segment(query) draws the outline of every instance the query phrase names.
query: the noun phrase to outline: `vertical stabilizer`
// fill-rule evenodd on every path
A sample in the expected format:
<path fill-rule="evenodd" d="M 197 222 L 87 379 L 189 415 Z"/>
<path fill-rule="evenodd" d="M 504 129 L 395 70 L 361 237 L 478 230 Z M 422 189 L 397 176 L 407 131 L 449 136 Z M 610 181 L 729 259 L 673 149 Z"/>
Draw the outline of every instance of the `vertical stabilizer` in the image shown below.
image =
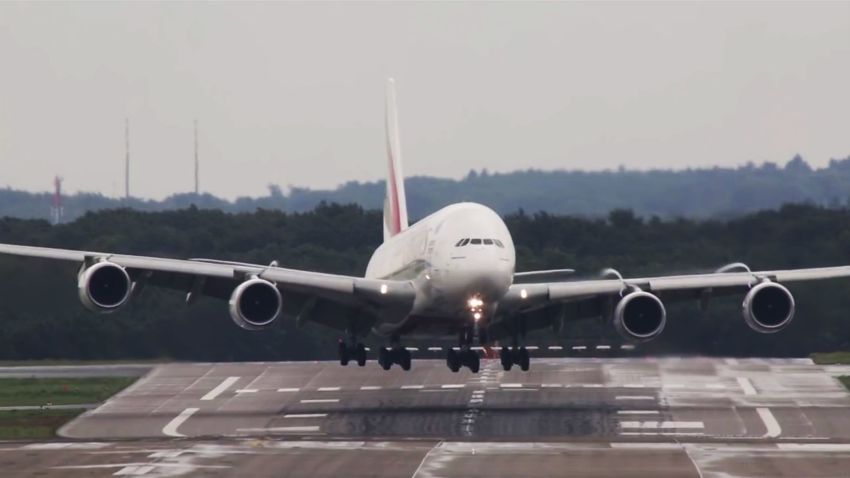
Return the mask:
<path fill-rule="evenodd" d="M 404 183 L 401 164 L 402 164 L 395 89 L 395 82 L 390 78 L 387 82 L 386 97 L 386 125 L 388 164 L 388 172 L 386 184 L 386 194 L 384 202 L 384 242 L 408 227 L 408 221 Z"/>

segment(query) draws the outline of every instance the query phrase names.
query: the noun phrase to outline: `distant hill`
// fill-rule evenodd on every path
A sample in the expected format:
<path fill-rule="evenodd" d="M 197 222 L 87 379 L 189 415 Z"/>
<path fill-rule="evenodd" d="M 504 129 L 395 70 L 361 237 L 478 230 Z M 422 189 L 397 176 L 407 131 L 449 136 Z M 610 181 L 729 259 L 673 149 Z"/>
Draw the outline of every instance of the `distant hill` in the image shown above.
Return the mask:
<path fill-rule="evenodd" d="M 759 210 L 775 209 L 785 203 L 807 203 L 830 207 L 850 204 L 850 159 L 832 160 L 827 168 L 813 169 L 797 155 L 783 166 L 768 162 L 758 166 L 751 164 L 737 168 L 633 171 L 625 170 L 592 172 L 527 170 L 500 174 L 472 171 L 462 180 L 427 177 L 413 177 L 406 180 L 409 207 L 412 218 L 419 218 L 447 204 L 465 200 L 483 203 L 504 214 L 519 211 L 600 217 L 615 209 L 630 209 L 640 216 L 712 218 L 728 218 Z M 65 197 L 65 220 L 70 221 L 90 211 L 127 207 L 145 211 L 176 210 L 193 205 L 202 209 L 219 209 L 229 212 L 249 212 L 260 208 L 296 212 L 310 211 L 320 203 L 356 203 L 367 209 L 378 209 L 382 206 L 384 182 L 348 182 L 332 190 L 293 188 L 286 194 L 277 186 L 271 185 L 267 196 L 228 201 L 209 195 L 177 194 L 160 201 L 132 198 L 128 200 L 109 198 L 99 194 L 83 193 Z M 49 219 L 51 194 L 0 189 L 0 216 Z"/>

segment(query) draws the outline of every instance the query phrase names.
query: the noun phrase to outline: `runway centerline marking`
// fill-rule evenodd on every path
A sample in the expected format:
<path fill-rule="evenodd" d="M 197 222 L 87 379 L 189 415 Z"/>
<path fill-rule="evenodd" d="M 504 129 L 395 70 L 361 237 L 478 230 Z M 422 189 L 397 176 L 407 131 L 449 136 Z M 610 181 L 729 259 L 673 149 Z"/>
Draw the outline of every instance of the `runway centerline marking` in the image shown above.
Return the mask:
<path fill-rule="evenodd" d="M 620 423 L 620 427 L 624 429 L 662 430 L 677 429 L 704 429 L 704 422 L 698 421 L 689 421 L 685 422 L 671 421 L 624 421 Z"/>
<path fill-rule="evenodd" d="M 423 389 L 424 387 L 424 385 L 405 385 L 401 386 L 402 391 L 403 390 L 414 390 Z"/>
<path fill-rule="evenodd" d="M 337 403 L 341 400 L 337 398 L 332 398 L 330 399 L 304 399 L 300 400 L 300 403 L 306 404 L 321 403 Z"/>
<path fill-rule="evenodd" d="M 235 391 L 238 394 L 247 394 L 256 393 L 260 390 L 256 389 L 239 389 Z"/>
<path fill-rule="evenodd" d="M 752 383 L 748 378 L 744 377 L 737 377 L 737 381 L 739 385 L 743 391 L 745 395 L 757 395 L 757 392 Z"/>
<path fill-rule="evenodd" d="M 661 413 L 656 410 L 618 410 L 617 414 L 632 415 L 653 415 Z"/>
<path fill-rule="evenodd" d="M 655 397 L 651 396 L 637 395 L 631 395 L 627 396 L 616 396 L 615 399 L 618 400 L 654 400 Z"/>
<path fill-rule="evenodd" d="M 209 392 L 202 397 L 201 400 L 208 401 L 213 400 L 228 389 L 231 386 L 241 378 L 237 376 L 232 376 L 223 380 L 219 385 L 214 388 Z"/>
<path fill-rule="evenodd" d="M 775 438 L 781 435 L 782 431 L 780 426 L 774 415 L 772 413 L 769 408 L 757 408 L 756 410 L 759 416 L 765 425 L 766 429 L 766 433 L 762 436 L 765 438 Z"/>
<path fill-rule="evenodd" d="M 290 393 L 297 392 L 301 389 L 297 388 L 279 388 L 278 387 L 277 392 L 281 392 Z"/>
<path fill-rule="evenodd" d="M 444 384 L 440 386 L 442 387 L 440 388 L 447 389 L 456 389 L 465 388 L 465 384 Z"/>
<path fill-rule="evenodd" d="M 291 419 L 314 418 L 322 418 L 327 417 L 327 413 L 306 413 L 302 414 L 285 414 L 283 418 Z"/>
<path fill-rule="evenodd" d="M 362 391 L 376 390 L 380 390 L 383 388 L 380 386 L 361 386 L 360 389 Z"/>
<path fill-rule="evenodd" d="M 200 409 L 198 408 L 188 408 L 184 410 L 176 417 L 163 427 L 162 432 L 164 435 L 172 437 L 185 437 L 185 435 L 178 432 L 178 428 L 195 413 Z"/>
<path fill-rule="evenodd" d="M 524 384 L 520 383 L 503 383 L 499 385 L 502 388 L 522 388 Z"/>
<path fill-rule="evenodd" d="M 238 428 L 236 432 L 249 433 L 309 433 L 318 432 L 321 428 L 318 426 L 291 426 L 287 427 L 280 427 L 258 428 Z"/>
<path fill-rule="evenodd" d="M 320 392 L 331 392 L 340 391 L 341 387 L 321 387 L 317 389 Z"/>

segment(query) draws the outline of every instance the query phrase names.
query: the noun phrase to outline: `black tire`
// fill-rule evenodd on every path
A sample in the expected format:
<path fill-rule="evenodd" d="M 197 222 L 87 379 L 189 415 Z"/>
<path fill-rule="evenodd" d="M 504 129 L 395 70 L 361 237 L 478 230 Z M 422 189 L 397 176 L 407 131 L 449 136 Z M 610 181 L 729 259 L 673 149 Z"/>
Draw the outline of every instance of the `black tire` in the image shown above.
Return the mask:
<path fill-rule="evenodd" d="M 403 348 L 399 350 L 399 364 L 404 371 L 409 371 L 411 368 L 411 364 L 412 360 L 410 351 Z"/>
<path fill-rule="evenodd" d="M 389 351 L 386 348 L 382 347 L 379 350 L 379 355 L 378 360 L 380 365 L 385 371 L 391 369 L 392 363 Z"/>
<path fill-rule="evenodd" d="M 530 367 L 530 357 L 528 352 L 526 348 L 522 347 L 519 351 L 519 358 L 518 363 L 522 371 L 528 371 Z"/>
<path fill-rule="evenodd" d="M 480 368 L 480 359 L 479 355 L 477 351 L 469 350 L 468 355 L 467 365 L 472 373 L 477 374 Z"/>
<path fill-rule="evenodd" d="M 367 359 L 367 353 L 364 344 L 358 343 L 355 349 L 355 355 L 358 366 L 362 367 L 366 365 Z"/>
<path fill-rule="evenodd" d="M 511 349 L 505 347 L 500 350 L 500 359 L 502 366 L 505 371 L 510 371 L 514 363 L 514 358 Z"/>
<path fill-rule="evenodd" d="M 449 348 L 447 355 L 447 360 L 446 360 L 448 368 L 453 372 L 457 373 L 460 368 L 460 358 L 458 353 L 452 348 Z"/>
<path fill-rule="evenodd" d="M 350 351 L 346 344 L 341 342 L 339 345 L 339 361 L 342 366 L 347 366 L 351 358 L 350 355 Z"/>

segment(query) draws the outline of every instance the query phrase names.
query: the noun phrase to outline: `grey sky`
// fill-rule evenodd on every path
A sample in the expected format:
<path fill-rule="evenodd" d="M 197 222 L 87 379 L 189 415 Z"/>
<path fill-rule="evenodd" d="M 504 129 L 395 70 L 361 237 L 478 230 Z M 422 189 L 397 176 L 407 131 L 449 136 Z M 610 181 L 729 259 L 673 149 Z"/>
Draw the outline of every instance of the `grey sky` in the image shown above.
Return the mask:
<path fill-rule="evenodd" d="M 0 186 L 47 191 L 56 172 L 65 177 L 67 189 L 120 194 L 123 189 L 123 118 L 131 120 L 134 195 L 158 198 L 192 188 L 192 119 L 198 117 L 201 127 L 202 189 L 226 197 L 264 194 L 268 183 L 328 188 L 346 180 L 372 180 L 384 177 L 383 90 L 386 76 L 397 78 L 405 173 L 460 177 L 472 168 L 505 171 L 532 167 L 578 169 L 675 167 L 786 160 L 798 151 L 816 166 L 850 154 L 850 3 L 714 4 L 684 3 L 467 3 L 345 4 L 135 3 L 0 4 Z"/>

